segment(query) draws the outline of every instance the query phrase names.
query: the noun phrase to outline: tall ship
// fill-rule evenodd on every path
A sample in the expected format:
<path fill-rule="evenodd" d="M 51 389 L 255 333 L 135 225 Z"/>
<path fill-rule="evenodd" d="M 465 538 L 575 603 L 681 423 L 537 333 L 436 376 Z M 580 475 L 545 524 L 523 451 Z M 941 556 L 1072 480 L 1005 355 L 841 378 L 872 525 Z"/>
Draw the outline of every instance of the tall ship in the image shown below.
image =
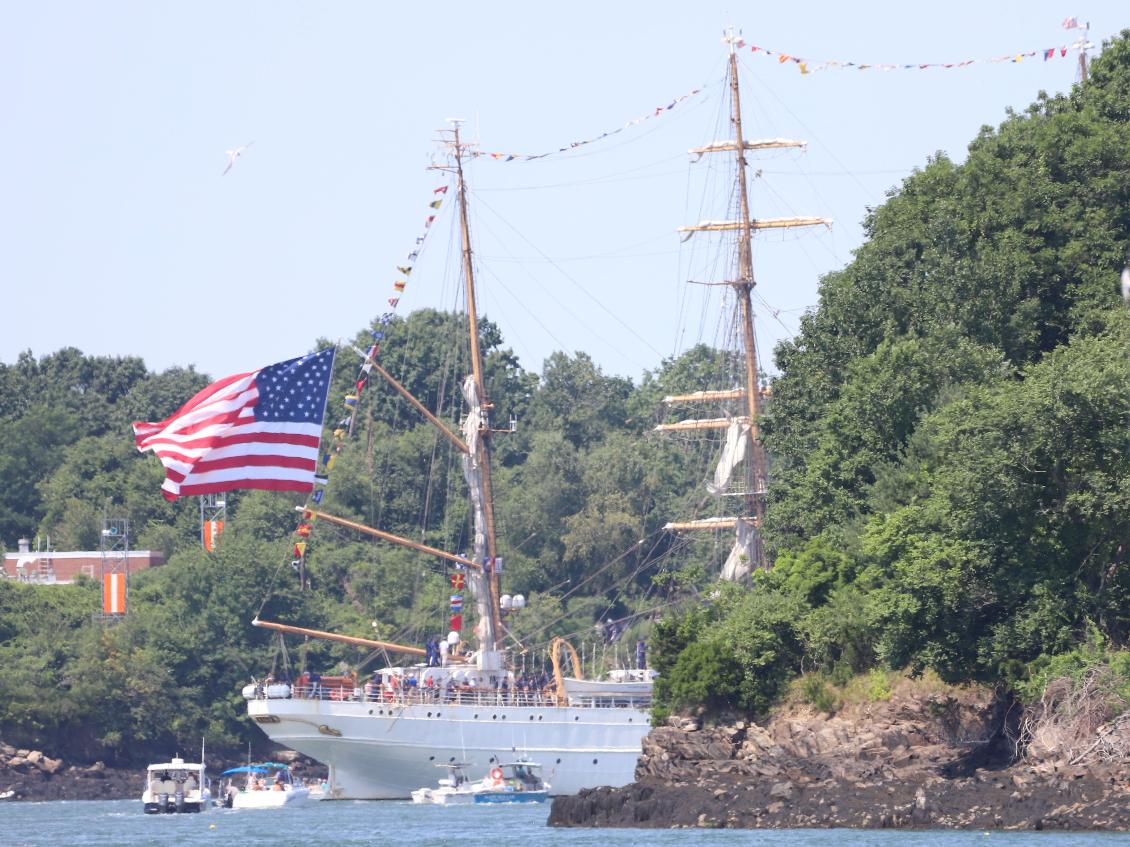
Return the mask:
<path fill-rule="evenodd" d="M 472 369 L 461 385 L 466 412 L 457 433 L 375 362 L 371 366 L 460 452 L 473 529 L 471 549 L 461 555 L 317 511 L 307 510 L 310 518 L 332 523 L 453 563 L 452 587 L 468 591 L 476 618 L 474 650 L 466 647 L 454 630 L 436 651 L 256 619 L 253 624 L 287 634 L 335 640 L 411 658 L 416 662 L 382 668 L 363 681 L 354 677 L 300 677 L 296 682 L 253 685 L 244 688 L 250 718 L 273 740 L 329 765 L 329 793 L 335 799 L 398 799 L 434 781 L 435 766 L 464 761 L 486 769 L 519 753 L 543 763 L 554 793 L 567 794 L 596 785 L 620 786 L 632 781 L 643 738 L 650 728 L 651 680 L 647 671 L 624 671 L 615 678 L 585 681 L 575 649 L 558 638 L 551 648 L 553 675 L 521 673 L 506 649 L 504 614 L 522 604 L 525 598 L 501 594 L 501 559 L 496 540 L 491 477 L 492 407 L 485 387 L 463 165 L 468 151 L 457 120 L 447 132 L 459 214 L 463 282 Z"/>
<path fill-rule="evenodd" d="M 653 676 L 642 660 L 594 679 L 584 679 L 576 650 L 565 640 L 555 638 L 549 651 L 552 673 L 528 674 L 516 664 L 506 614 L 521 606 L 524 598 L 503 593 L 492 497 L 492 408 L 483 376 L 464 166 L 469 151 L 456 121 L 446 137 L 458 207 L 463 291 L 470 348 L 470 369 L 461 386 L 465 412 L 456 432 L 374 362 L 372 367 L 460 452 L 473 532 L 471 550 L 457 554 L 315 510 L 309 516 L 447 561 L 455 569 L 452 588 L 467 589 L 476 620 L 474 645 L 464 645 L 455 632 L 436 650 L 316 630 L 256 618 L 254 624 L 287 635 L 335 640 L 405 658 L 368 676 L 299 677 L 295 682 L 252 684 L 243 689 L 249 716 L 272 740 L 329 765 L 329 794 L 337 799 L 398 799 L 434 781 L 435 767 L 472 761 L 477 768 L 492 768 L 519 755 L 542 763 L 553 794 L 571 794 L 588 787 L 625 785 L 632 782 L 644 735 L 649 731 Z M 737 221 L 706 221 L 685 230 L 737 235 L 733 279 L 724 282 L 737 294 L 742 386 L 666 398 L 673 405 L 691 402 L 722 403 L 724 416 L 662 424 L 660 429 L 724 431 L 728 440 L 716 476 L 717 491 L 728 495 L 734 467 L 745 468 L 737 513 L 669 524 L 670 531 L 733 530 L 737 539 L 723 576 L 737 580 L 765 563 L 758 533 L 764 508 L 765 462 L 756 433 L 761 400 L 750 293 L 754 285 L 749 242 L 757 229 L 827 223 L 821 219 L 751 219 L 747 192 L 745 154 L 751 150 L 800 144 L 784 140 L 748 141 L 743 137 L 735 37 L 729 36 L 730 123 L 736 136 L 691 153 L 733 153 L 741 211 Z"/>

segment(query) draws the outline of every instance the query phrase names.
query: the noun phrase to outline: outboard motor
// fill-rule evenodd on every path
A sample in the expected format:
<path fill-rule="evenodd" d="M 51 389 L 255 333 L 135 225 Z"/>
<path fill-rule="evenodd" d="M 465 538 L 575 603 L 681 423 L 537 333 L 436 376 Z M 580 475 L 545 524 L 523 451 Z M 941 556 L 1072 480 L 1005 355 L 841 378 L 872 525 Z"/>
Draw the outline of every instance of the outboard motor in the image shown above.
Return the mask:
<path fill-rule="evenodd" d="M 184 813 L 184 790 L 183 786 L 178 786 L 178 789 L 175 795 L 175 809 L 177 813 Z"/>
<path fill-rule="evenodd" d="M 159 796 L 159 812 L 167 812 L 171 811 L 169 804 L 169 794 L 166 792 L 162 792 Z"/>

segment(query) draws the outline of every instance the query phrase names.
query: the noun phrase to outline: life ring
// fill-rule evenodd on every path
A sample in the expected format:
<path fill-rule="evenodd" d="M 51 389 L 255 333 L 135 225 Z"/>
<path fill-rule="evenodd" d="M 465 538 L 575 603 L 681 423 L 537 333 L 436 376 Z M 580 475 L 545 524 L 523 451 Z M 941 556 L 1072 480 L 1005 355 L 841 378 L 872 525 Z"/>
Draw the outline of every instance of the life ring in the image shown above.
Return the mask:
<path fill-rule="evenodd" d="M 496 783 L 502 781 L 503 773 L 501 769 L 496 767 L 490 771 L 490 776 Z"/>

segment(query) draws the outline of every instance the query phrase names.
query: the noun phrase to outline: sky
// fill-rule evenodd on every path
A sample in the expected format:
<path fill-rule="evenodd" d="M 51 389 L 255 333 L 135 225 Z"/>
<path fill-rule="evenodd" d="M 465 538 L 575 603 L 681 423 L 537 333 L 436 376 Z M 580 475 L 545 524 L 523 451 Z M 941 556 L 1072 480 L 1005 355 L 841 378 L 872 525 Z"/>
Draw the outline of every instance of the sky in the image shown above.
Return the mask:
<path fill-rule="evenodd" d="M 817 215 L 834 219 L 833 229 L 756 240 L 757 331 L 763 358 L 817 302 L 820 277 L 849 263 L 868 210 L 939 150 L 959 162 L 979 130 L 1027 107 L 1040 91 L 1067 92 L 1076 79 L 1076 54 L 950 69 L 799 71 L 798 64 L 751 51 L 751 44 L 808 60 L 900 65 L 984 59 L 1070 44 L 1078 34 L 1060 27 L 1067 15 L 1089 22 L 1096 45 L 1130 24 L 1127 4 L 1112 0 L 916 3 L 586 2 L 497 3 L 99 2 L 0 3 L 0 76 L 5 82 L 5 131 L 0 134 L 0 363 L 73 346 L 91 355 L 140 355 L 152 371 L 190 365 L 216 378 L 303 354 L 320 338 L 348 340 L 382 312 L 441 186 L 449 182 L 436 141 L 448 117 L 465 118 L 464 135 L 486 152 L 543 153 L 613 131 L 698 88 L 700 93 L 613 136 L 535 161 L 476 159 L 468 164 L 472 232 L 483 314 L 497 323 L 524 367 L 538 372 L 552 351 L 585 351 L 608 373 L 638 378 L 717 328 L 710 310 L 721 288 L 687 284 L 726 277 L 700 235 L 682 244 L 676 227 L 728 216 L 723 161 L 693 162 L 686 150 L 728 136 L 723 28 L 739 29 L 747 45 L 739 52 L 746 137 L 804 138 L 808 150 L 758 157 L 751 187 L 754 216 Z M 414 265 L 396 311 L 453 306 L 458 280 L 458 233 L 449 192 Z M 225 176 L 226 150 L 254 141 Z"/>

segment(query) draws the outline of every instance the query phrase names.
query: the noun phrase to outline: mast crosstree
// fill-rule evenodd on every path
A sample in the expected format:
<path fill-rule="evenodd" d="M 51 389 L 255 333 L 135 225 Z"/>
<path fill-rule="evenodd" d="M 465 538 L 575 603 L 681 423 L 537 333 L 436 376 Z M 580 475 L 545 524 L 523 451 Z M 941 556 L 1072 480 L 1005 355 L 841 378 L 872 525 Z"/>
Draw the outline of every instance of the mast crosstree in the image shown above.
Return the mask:
<path fill-rule="evenodd" d="M 831 227 L 832 220 L 820 217 L 797 217 L 757 219 L 751 217 L 745 152 L 781 148 L 805 148 L 806 142 L 787 139 L 746 140 L 744 136 L 736 51 L 742 42 L 729 30 L 723 40 L 729 47 L 729 76 L 731 99 L 731 121 L 735 138 L 688 151 L 699 157 L 713 153 L 733 152 L 737 171 L 739 220 L 708 220 L 678 229 L 690 238 L 697 232 L 738 232 L 738 278 L 724 282 L 733 288 L 737 299 L 744 357 L 744 387 L 739 389 L 697 392 L 664 398 L 666 403 L 720 400 L 742 400 L 745 414 L 723 418 L 686 420 L 657 426 L 658 431 L 727 429 L 727 440 L 722 462 L 736 465 L 748 452 L 749 458 L 745 465 L 744 515 L 668 523 L 666 528 L 674 531 L 736 529 L 737 542 L 723 573 L 724 578 L 737 579 L 748 575 L 751 566 L 764 570 L 768 564 L 761 538 L 767 488 L 767 463 L 759 428 L 763 395 L 758 384 L 758 360 L 751 293 L 756 283 L 752 266 L 752 238 L 755 231 L 824 225 Z M 721 465 L 710 491 L 720 494 L 722 476 L 728 479 L 731 467 L 723 475 Z"/>

